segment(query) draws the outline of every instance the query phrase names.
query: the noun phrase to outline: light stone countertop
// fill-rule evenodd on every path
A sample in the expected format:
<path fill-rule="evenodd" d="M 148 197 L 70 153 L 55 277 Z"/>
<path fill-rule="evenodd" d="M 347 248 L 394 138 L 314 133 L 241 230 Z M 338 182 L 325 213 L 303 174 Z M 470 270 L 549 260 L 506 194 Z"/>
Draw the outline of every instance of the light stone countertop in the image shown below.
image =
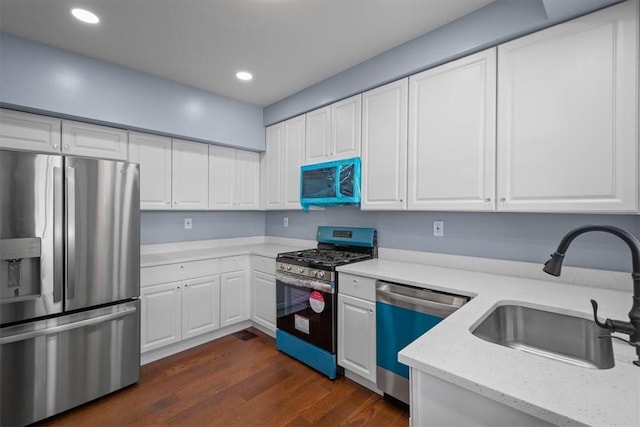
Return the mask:
<path fill-rule="evenodd" d="M 631 363 L 635 358 L 635 348 L 613 339 L 615 365 L 612 369 L 600 370 L 578 367 L 490 343 L 470 333 L 496 305 L 508 302 L 592 319 L 590 299 L 596 299 L 599 304 L 599 316 L 627 321 L 632 301 L 632 280 L 629 274 L 629 287 L 627 292 L 602 288 L 588 287 L 501 275 L 475 272 L 381 259 L 376 259 L 339 267 L 337 271 L 471 296 L 472 300 L 412 343 L 399 353 L 399 361 L 428 374 L 557 425 L 640 426 L 640 369 Z"/>
<path fill-rule="evenodd" d="M 302 249 L 308 249 L 309 245 L 302 244 L 294 247 L 290 244 L 268 243 L 246 243 L 244 244 L 230 244 L 218 247 L 186 249 L 154 253 L 145 253 L 141 254 L 141 267 L 143 268 L 166 264 L 194 261 L 208 259 L 242 255 L 255 255 L 267 257 L 275 259 L 278 253 L 292 251 Z"/>

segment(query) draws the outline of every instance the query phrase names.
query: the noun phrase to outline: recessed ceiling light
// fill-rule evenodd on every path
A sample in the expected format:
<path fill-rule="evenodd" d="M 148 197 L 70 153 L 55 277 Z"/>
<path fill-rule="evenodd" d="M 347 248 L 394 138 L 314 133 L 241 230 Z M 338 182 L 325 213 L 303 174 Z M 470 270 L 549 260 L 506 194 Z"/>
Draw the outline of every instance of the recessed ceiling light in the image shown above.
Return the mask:
<path fill-rule="evenodd" d="M 253 77 L 251 73 L 244 71 L 240 71 L 236 73 L 236 77 L 240 80 L 247 81 L 251 80 Z"/>
<path fill-rule="evenodd" d="M 75 8 L 71 10 L 72 15 L 77 19 L 86 23 L 92 24 L 96 24 L 100 21 L 97 15 L 87 10 L 78 8 Z"/>

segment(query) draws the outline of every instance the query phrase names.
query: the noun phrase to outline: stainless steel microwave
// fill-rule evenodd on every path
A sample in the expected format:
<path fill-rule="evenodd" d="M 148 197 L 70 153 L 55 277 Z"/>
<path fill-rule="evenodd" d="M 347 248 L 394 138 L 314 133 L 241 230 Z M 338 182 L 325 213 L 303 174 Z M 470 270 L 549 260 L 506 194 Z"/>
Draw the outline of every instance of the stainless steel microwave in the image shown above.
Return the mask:
<path fill-rule="evenodd" d="M 360 189 L 361 167 L 361 161 L 359 157 L 321 163 L 301 166 L 300 200 L 303 210 L 308 210 L 310 206 L 330 206 L 350 204 L 359 206 L 361 199 Z"/>

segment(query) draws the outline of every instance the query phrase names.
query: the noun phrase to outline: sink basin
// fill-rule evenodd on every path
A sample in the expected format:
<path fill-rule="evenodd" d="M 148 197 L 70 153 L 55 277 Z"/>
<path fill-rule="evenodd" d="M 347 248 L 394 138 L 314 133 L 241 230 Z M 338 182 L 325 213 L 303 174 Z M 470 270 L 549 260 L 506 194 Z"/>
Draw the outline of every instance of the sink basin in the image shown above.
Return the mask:
<path fill-rule="evenodd" d="M 570 364 L 593 369 L 608 369 L 614 366 L 613 352 L 610 333 L 606 330 L 599 327 L 593 321 L 574 316 L 517 305 L 506 304 L 497 306 L 480 324 L 471 331 L 473 335 L 489 342 Z"/>

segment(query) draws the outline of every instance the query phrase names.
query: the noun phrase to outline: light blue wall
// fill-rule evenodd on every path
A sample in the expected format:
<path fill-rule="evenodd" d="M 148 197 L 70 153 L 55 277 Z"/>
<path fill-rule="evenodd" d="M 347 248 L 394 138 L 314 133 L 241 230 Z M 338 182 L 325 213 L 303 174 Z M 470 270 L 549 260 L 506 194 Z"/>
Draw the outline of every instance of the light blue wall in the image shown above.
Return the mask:
<path fill-rule="evenodd" d="M 141 216 L 141 244 L 149 244 L 229 238 L 259 236 L 265 236 L 265 213 L 253 211 L 227 212 L 200 212 L 194 211 L 164 212 L 142 211 Z M 184 218 L 191 218 L 193 228 L 189 230 L 184 229 Z"/>
<path fill-rule="evenodd" d="M 0 104 L 28 111 L 38 112 L 138 130 L 238 147 L 256 151 L 264 151 L 265 141 L 261 108 L 94 59 L 0 33 Z"/>
<path fill-rule="evenodd" d="M 555 214 L 475 213 L 429 212 L 364 212 L 352 207 L 337 207 L 319 211 L 311 211 L 307 214 L 300 211 L 266 212 L 266 235 L 315 240 L 315 232 L 318 225 L 373 227 L 377 229 L 380 247 L 539 263 L 544 263 L 555 249 L 562 236 L 571 229 L 586 224 L 608 224 L 623 228 L 640 238 L 640 217 L 629 215 L 579 215 Z M 574 241 L 567 253 L 565 265 L 631 272 L 631 257 L 628 248 L 621 240 L 603 233 L 590 233 L 579 237 Z M 433 237 L 432 226 L 434 220 L 444 220 L 444 237 Z M 281 226 L 284 215 L 288 217 L 288 228 Z"/>
<path fill-rule="evenodd" d="M 535 31 L 618 2 L 619 0 L 498 0 L 468 15 L 395 48 L 389 50 L 274 104 L 264 107 L 264 124 L 269 125 L 344 98 L 452 60 L 456 59 Z"/>

